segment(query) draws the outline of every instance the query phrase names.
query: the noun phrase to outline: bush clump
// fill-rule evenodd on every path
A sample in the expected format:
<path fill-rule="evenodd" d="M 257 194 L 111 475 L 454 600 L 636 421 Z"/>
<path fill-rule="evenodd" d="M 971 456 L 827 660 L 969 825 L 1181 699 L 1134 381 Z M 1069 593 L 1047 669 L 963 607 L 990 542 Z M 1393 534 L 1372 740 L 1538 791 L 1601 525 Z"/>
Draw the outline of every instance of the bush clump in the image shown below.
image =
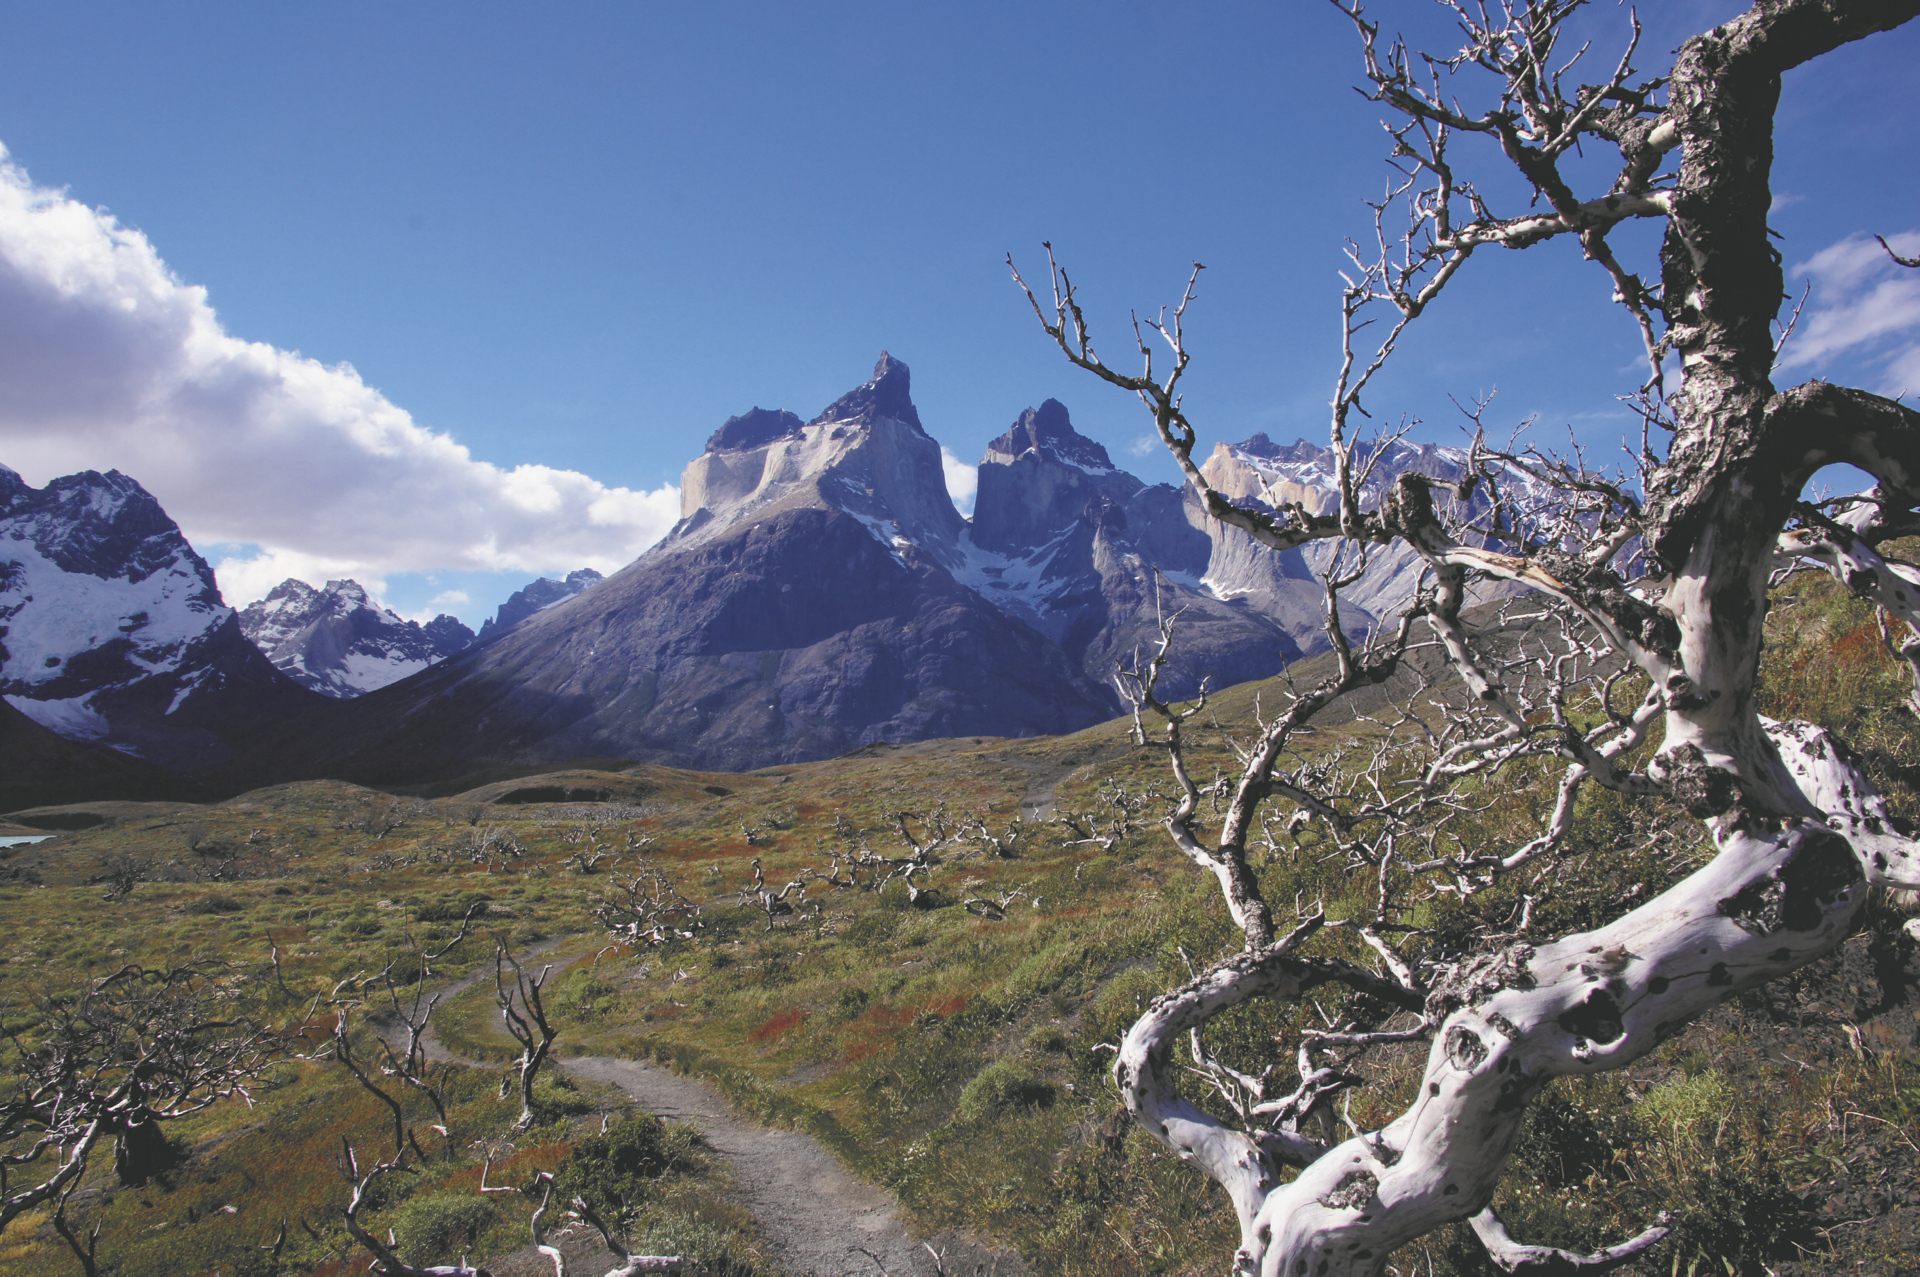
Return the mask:
<path fill-rule="evenodd" d="M 1009 1060 L 999 1060 L 987 1065 L 962 1089 L 957 1113 L 963 1122 L 976 1123 L 1011 1110 L 1036 1107 L 1050 1107 L 1055 1097 L 1055 1087 L 1034 1074 Z"/>
<path fill-rule="evenodd" d="M 471 908 L 476 905 L 485 905 L 491 903 L 492 897 L 486 893 L 472 892 L 419 905 L 415 911 L 415 920 L 421 922 L 458 922 L 464 920 Z"/>
<path fill-rule="evenodd" d="M 457 1258 L 461 1247 L 470 1247 L 494 1216 L 493 1208 L 485 1198 L 462 1192 L 439 1192 L 425 1195 L 407 1202 L 396 1212 L 392 1224 L 402 1258 L 410 1264 L 417 1265 L 441 1259 Z"/>
<path fill-rule="evenodd" d="M 635 1113 L 610 1125 L 604 1134 L 579 1140 L 556 1177 L 555 1196 L 564 1201 L 580 1195 L 597 1207 L 625 1221 L 646 1200 L 652 1185 L 671 1172 L 695 1169 L 693 1150 L 698 1137 L 692 1127 L 680 1124 L 669 1126 L 653 1114 Z"/>

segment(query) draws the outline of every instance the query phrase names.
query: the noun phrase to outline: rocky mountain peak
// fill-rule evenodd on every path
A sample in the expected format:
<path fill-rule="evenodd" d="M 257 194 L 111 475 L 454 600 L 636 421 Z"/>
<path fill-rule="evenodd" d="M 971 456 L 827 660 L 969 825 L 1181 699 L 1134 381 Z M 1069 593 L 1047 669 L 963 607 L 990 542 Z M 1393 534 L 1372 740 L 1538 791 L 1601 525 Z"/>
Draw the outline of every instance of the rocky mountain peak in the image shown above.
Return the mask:
<path fill-rule="evenodd" d="M 288 579 L 239 614 L 240 631 L 284 674 L 306 688 L 337 699 L 357 696 L 398 681 L 463 649 L 474 641 L 474 634 L 455 618 L 442 616 L 425 628 L 376 603 L 357 581 L 330 579 L 322 590 L 296 579 Z"/>
<path fill-rule="evenodd" d="M 33 491 L 19 474 L 4 464 L 0 464 L 0 513 L 8 510 L 14 501 L 22 495 Z"/>
<path fill-rule="evenodd" d="M 1006 432 L 989 443 L 984 463 L 1009 464 L 1028 454 L 1045 455 L 1092 472 L 1114 471 L 1109 454 L 1101 444 L 1078 433 L 1072 425 L 1067 407 L 1049 397 L 1037 408 L 1027 408 Z"/>
<path fill-rule="evenodd" d="M 883 351 L 870 380 L 835 401 L 812 421 L 796 428 L 793 414 L 760 409 L 729 420 L 685 471 L 681 485 L 682 521 L 661 547 L 663 553 L 688 549 L 798 508 L 829 509 L 852 515 L 891 551 L 911 543 L 943 562 L 954 561 L 964 524 L 947 494 L 938 445 L 925 432 L 910 397 L 909 367 Z"/>
<path fill-rule="evenodd" d="M 805 423 L 794 413 L 784 410 L 768 410 L 755 406 L 746 413 L 729 418 L 707 441 L 705 452 L 736 452 L 762 447 L 778 439 L 799 434 Z"/>
<path fill-rule="evenodd" d="M 82 573 L 106 580 L 125 575 L 136 584 L 172 562 L 183 549 L 191 569 L 211 583 L 211 571 L 186 544 L 173 520 L 138 482 L 114 469 L 104 474 L 91 470 L 51 480 L 41 491 L 29 488 L 16 473 L 8 472 L 15 485 L 4 509 L 19 535 L 32 541 L 38 552 L 65 572 Z"/>
<path fill-rule="evenodd" d="M 1216 450 L 1222 448 L 1271 461 L 1286 463 L 1312 462 L 1328 454 L 1328 450 L 1299 438 L 1291 445 L 1276 444 L 1265 432 L 1256 432 L 1247 439 L 1236 445 L 1216 444 Z"/>
<path fill-rule="evenodd" d="M 810 425 L 841 422 L 867 424 L 883 417 L 909 424 L 917 430 L 924 430 L 910 395 L 910 371 L 907 365 L 882 351 L 870 380 L 829 405 Z"/>
<path fill-rule="evenodd" d="M 475 642 L 490 642 L 509 629 L 535 614 L 584 592 L 602 580 L 602 574 L 593 569 L 583 568 L 571 572 L 564 579 L 540 578 L 515 593 L 497 609 L 496 616 L 484 621 Z"/>
<path fill-rule="evenodd" d="M 1139 479 L 1112 466 L 1104 447 L 1074 430 L 1066 407 L 1050 398 L 1037 407 L 1025 410 L 1007 431 L 989 444 L 980 468 L 971 538 L 977 547 L 1001 553 L 1020 553 L 1053 540 L 1082 518 L 1092 497 L 1100 496 L 1122 506 L 1145 487 Z"/>
<path fill-rule="evenodd" d="M 91 740 L 177 768 L 203 765 L 224 756 L 228 731 L 248 721 L 294 711 L 308 694 L 275 672 L 239 632 L 234 613 L 223 603 L 212 572 L 154 498 L 124 473 L 81 472 L 32 489 L 10 470 L 0 476 L 0 695 L 36 723 L 71 739 Z"/>

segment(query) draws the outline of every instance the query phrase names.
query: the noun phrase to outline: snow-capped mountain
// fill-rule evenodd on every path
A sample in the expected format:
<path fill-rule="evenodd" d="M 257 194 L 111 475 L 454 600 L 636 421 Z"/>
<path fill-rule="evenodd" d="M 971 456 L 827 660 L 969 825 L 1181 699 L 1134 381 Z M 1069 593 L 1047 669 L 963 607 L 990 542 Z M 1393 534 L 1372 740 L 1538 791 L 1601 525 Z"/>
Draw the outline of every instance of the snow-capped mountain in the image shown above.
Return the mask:
<path fill-rule="evenodd" d="M 351 580 L 332 580 L 320 591 L 297 579 L 288 579 L 239 613 L 240 629 L 279 670 L 306 687 L 331 697 L 353 697 L 397 681 L 472 645 L 475 635 L 458 619 L 444 613 L 423 627 L 373 602 L 361 585 Z"/>
<path fill-rule="evenodd" d="M 562 602 L 590 588 L 603 579 L 601 573 L 589 568 L 583 568 L 570 573 L 562 580 L 547 578 L 538 579 L 514 594 L 497 609 L 496 616 L 483 621 L 477 641 L 489 641 L 530 616 Z M 443 616 L 428 625 L 430 629 L 443 621 L 456 620 Z M 475 641 L 469 634 L 468 642 Z"/>
<path fill-rule="evenodd" d="M 1242 602 L 1280 623 L 1307 652 L 1323 650 L 1321 577 L 1337 554 L 1353 552 L 1338 541 L 1318 542 L 1279 554 L 1259 545 L 1241 530 L 1209 523 L 1211 550 L 1202 585 L 1216 598 Z M 1278 446 L 1261 432 L 1236 445 L 1219 444 L 1200 468 L 1210 483 L 1231 501 L 1277 507 L 1296 503 L 1312 514 L 1330 514 L 1337 506 L 1336 460 L 1331 450 L 1302 440 Z M 1373 461 L 1359 495 L 1362 508 L 1376 509 L 1401 474 L 1413 471 L 1436 479 L 1435 505 L 1459 518 L 1471 518 L 1489 509 L 1484 489 L 1476 490 L 1458 510 L 1451 489 L 1467 476 L 1467 449 L 1392 441 L 1374 455 L 1365 448 L 1357 449 L 1359 462 Z M 1341 593 L 1342 621 L 1349 632 L 1363 633 L 1378 617 L 1401 604 L 1416 586 L 1422 566 L 1416 553 L 1404 542 L 1370 548 L 1366 576 Z M 1552 503 L 1553 493 L 1520 469 L 1501 465 L 1498 474 L 1504 499 L 1522 506 Z M 1492 597 L 1501 587 L 1481 590 L 1479 597 Z"/>
<path fill-rule="evenodd" d="M 231 752 L 229 738 L 258 722 L 309 707 L 310 695 L 277 671 L 241 634 L 234 611 L 224 605 L 210 569 L 151 495 L 123 473 L 83 472 L 32 489 L 15 471 L 0 465 L 0 692 L 15 709 L 67 739 L 96 742 L 181 770 L 221 761 Z"/>

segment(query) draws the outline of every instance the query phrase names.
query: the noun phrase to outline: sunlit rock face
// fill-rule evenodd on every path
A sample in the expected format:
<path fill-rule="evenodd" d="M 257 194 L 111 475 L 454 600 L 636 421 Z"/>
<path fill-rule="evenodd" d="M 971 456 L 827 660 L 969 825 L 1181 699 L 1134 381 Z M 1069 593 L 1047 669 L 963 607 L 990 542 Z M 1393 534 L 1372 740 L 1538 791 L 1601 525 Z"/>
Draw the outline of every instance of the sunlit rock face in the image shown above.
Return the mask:
<path fill-rule="evenodd" d="M 1343 554 L 1342 571 L 1357 563 L 1355 546 L 1331 539 L 1276 554 L 1242 531 L 1215 523 L 1206 528 L 1212 545 L 1202 585 L 1214 597 L 1240 603 L 1274 619 L 1309 653 L 1326 649 L 1322 577 Z M 1261 432 L 1238 444 L 1218 444 L 1200 468 L 1208 483 L 1233 503 L 1274 509 L 1295 504 L 1316 515 L 1330 514 L 1338 507 L 1336 463 L 1332 450 L 1302 440 L 1278 446 Z M 1489 509 L 1483 488 L 1471 493 L 1463 506 L 1453 496 L 1454 487 L 1467 476 L 1467 450 L 1393 440 L 1375 454 L 1364 447 L 1356 449 L 1355 465 L 1365 473 L 1359 496 L 1362 509 L 1376 509 L 1402 473 L 1414 472 L 1436 479 L 1434 498 L 1460 524 Z M 1404 540 L 1385 547 L 1368 547 L 1367 573 L 1341 593 L 1342 627 L 1357 638 L 1402 604 L 1415 587 L 1423 567 L 1418 555 Z M 1520 507 L 1552 503 L 1556 495 L 1522 470 L 1506 465 L 1498 468 L 1504 497 Z"/>

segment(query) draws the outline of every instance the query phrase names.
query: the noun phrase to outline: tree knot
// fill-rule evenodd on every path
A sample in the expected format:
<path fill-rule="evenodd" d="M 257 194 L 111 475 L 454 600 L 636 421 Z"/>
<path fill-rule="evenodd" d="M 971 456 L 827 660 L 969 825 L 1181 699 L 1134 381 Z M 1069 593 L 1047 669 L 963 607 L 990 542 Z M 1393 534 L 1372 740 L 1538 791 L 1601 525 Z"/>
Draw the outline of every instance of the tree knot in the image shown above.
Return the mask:
<path fill-rule="evenodd" d="M 1848 897 L 1855 885 L 1864 881 L 1864 874 L 1850 844 L 1844 838 L 1818 825 L 1807 825 L 1788 859 L 1773 871 L 1719 902 L 1719 912 L 1752 934 L 1769 935 L 1782 930 L 1804 932 L 1819 928 L 1827 907 Z"/>
<path fill-rule="evenodd" d="M 1667 782 L 1674 799 L 1693 817 L 1704 819 L 1723 814 L 1734 806 L 1739 796 L 1738 781 L 1730 771 L 1712 764 L 1696 744 L 1687 742 L 1660 754 L 1655 775 Z"/>
<path fill-rule="evenodd" d="M 1427 1000 L 1426 1013 L 1431 1020 L 1439 1020 L 1459 1009 L 1481 1005 L 1504 988 L 1533 988 L 1535 982 L 1527 967 L 1535 951 L 1530 945 L 1520 944 L 1495 953 L 1479 955 L 1464 962 L 1435 985 Z"/>
<path fill-rule="evenodd" d="M 1330 1192 L 1317 1199 L 1322 1206 L 1333 1210 L 1358 1209 L 1373 1198 L 1378 1188 L 1379 1180 L 1373 1173 L 1364 1168 L 1355 1168 L 1345 1173 Z"/>

